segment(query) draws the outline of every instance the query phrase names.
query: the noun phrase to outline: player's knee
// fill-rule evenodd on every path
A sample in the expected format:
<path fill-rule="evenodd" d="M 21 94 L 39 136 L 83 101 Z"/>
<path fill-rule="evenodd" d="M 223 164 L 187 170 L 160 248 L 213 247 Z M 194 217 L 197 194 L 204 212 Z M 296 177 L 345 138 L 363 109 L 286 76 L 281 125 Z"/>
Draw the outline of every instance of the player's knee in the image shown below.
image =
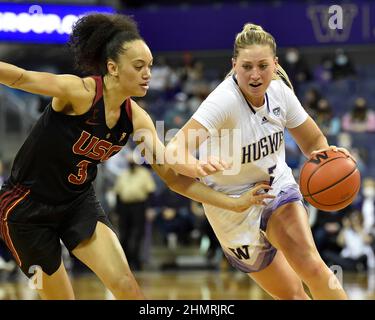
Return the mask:
<path fill-rule="evenodd" d="M 289 295 L 283 296 L 281 298 L 277 298 L 277 300 L 310 300 L 309 296 L 305 293 L 307 292 L 300 292 Z"/>
<path fill-rule="evenodd" d="M 314 254 L 311 254 L 307 256 L 306 255 L 304 264 L 301 266 L 300 271 L 301 269 L 300 274 L 304 281 L 306 282 L 310 282 L 310 281 L 321 277 L 325 270 L 326 266 L 323 261 L 318 255 Z"/>
<path fill-rule="evenodd" d="M 132 274 L 125 273 L 114 277 L 112 277 L 108 284 L 107 284 L 109 288 L 115 295 L 119 294 L 123 295 L 127 295 L 131 296 L 132 294 L 136 293 L 138 288 L 135 280 Z"/>
<path fill-rule="evenodd" d="M 294 287 L 287 291 L 284 291 L 277 295 L 273 296 L 275 300 L 308 300 L 310 299 L 308 295 L 306 293 L 304 289 L 302 284 L 299 285 Z"/>

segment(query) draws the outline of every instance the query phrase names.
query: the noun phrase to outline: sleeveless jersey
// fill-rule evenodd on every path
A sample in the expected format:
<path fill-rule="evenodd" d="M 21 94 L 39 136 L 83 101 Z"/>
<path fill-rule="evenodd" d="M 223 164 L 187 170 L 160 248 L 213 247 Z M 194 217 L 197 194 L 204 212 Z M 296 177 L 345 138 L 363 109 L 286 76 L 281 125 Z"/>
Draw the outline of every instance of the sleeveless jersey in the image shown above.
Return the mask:
<path fill-rule="evenodd" d="M 67 115 L 54 111 L 50 103 L 32 129 L 28 137 L 15 157 L 10 177 L 6 183 L 14 185 L 20 184 L 30 189 L 30 196 L 35 199 L 50 204 L 60 204 L 70 202 L 79 195 L 88 190 L 97 174 L 97 165 L 119 152 L 126 143 L 133 130 L 131 114 L 131 104 L 130 99 L 125 100 L 121 106 L 120 118 L 115 126 L 111 129 L 106 126 L 103 93 L 103 79 L 99 76 L 94 76 L 96 84 L 96 96 L 90 109 L 84 114 L 76 116 Z"/>

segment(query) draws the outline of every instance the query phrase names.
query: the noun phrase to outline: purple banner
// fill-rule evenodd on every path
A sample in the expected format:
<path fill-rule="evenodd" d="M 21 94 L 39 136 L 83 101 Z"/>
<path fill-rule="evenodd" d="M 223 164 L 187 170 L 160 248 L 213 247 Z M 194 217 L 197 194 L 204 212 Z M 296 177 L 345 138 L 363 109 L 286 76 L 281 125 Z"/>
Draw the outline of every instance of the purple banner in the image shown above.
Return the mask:
<path fill-rule="evenodd" d="M 193 7 L 167 7 L 127 10 L 125 14 L 132 14 L 137 21 L 145 39 L 154 50 L 163 51 L 196 50 L 227 50 L 232 48 L 235 36 L 247 21 L 262 25 L 264 29 L 270 32 L 276 39 L 277 44 L 282 47 L 291 46 L 360 45 L 375 43 L 375 3 L 371 1 L 353 1 L 342 3 L 336 3 L 342 14 L 341 29 L 340 25 L 340 12 L 336 11 L 329 12 L 329 7 L 335 3 L 312 4 L 287 2 L 278 3 L 230 5 L 229 4 Z"/>

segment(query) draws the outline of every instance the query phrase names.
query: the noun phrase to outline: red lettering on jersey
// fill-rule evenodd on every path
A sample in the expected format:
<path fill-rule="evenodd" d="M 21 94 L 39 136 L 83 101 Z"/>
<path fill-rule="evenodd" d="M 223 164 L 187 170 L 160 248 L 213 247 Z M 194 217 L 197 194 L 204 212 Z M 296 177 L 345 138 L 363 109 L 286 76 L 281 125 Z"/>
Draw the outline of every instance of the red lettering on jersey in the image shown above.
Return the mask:
<path fill-rule="evenodd" d="M 104 158 L 108 150 L 112 145 L 113 144 L 105 140 L 100 140 L 93 148 L 92 152 L 91 152 L 86 156 L 94 160 L 99 160 Z"/>
<path fill-rule="evenodd" d="M 82 149 L 83 146 L 88 140 L 91 135 L 91 134 L 85 131 L 84 130 L 81 134 L 80 138 L 78 140 L 73 146 L 73 152 L 76 154 L 82 155 L 86 155 L 89 151 L 90 152 L 97 142 L 98 142 L 99 138 L 93 136 L 90 141 L 84 149 Z"/>
<path fill-rule="evenodd" d="M 85 156 L 91 159 L 96 161 L 100 160 L 102 162 L 107 160 L 115 153 L 121 150 L 122 146 L 114 145 L 112 143 L 105 140 L 101 140 L 98 138 L 85 131 L 82 131 L 81 136 L 73 146 L 73 152 L 78 155 Z"/>
<path fill-rule="evenodd" d="M 104 156 L 101 161 L 105 161 L 109 159 L 112 155 L 118 152 L 122 149 L 122 147 L 117 145 L 113 145 L 108 151 L 106 155 L 105 154 L 105 158 Z"/>

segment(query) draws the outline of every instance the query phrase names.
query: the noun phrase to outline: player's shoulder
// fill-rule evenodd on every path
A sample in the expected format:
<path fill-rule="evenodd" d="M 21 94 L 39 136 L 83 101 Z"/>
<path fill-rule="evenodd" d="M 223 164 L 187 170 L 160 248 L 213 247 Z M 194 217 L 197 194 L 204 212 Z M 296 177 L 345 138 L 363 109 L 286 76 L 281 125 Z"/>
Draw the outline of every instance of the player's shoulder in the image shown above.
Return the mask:
<path fill-rule="evenodd" d="M 290 90 L 292 93 L 292 90 L 280 79 L 273 79 L 270 84 L 269 87 L 270 90 L 276 93 L 280 92 L 284 92 L 286 90 Z"/>
<path fill-rule="evenodd" d="M 96 91 L 97 85 L 96 81 L 95 81 L 94 77 L 90 76 L 82 78 L 81 77 L 81 82 L 82 80 L 84 86 L 87 91 Z"/>
<path fill-rule="evenodd" d="M 134 100 L 130 98 L 129 97 L 130 101 L 130 105 L 132 110 L 132 113 L 136 116 L 138 115 L 142 117 L 150 118 L 150 115 Z"/>
<path fill-rule="evenodd" d="M 240 101 L 240 96 L 235 84 L 231 77 L 228 77 L 222 81 L 209 95 L 206 99 L 205 102 L 212 103 L 218 105 L 228 106 L 232 106 L 236 104 Z"/>
<path fill-rule="evenodd" d="M 132 99 L 130 99 L 132 117 L 132 121 L 134 129 L 134 131 L 136 131 L 140 129 L 150 129 L 154 130 L 154 125 L 152 119 L 148 113 L 135 101 Z"/>
<path fill-rule="evenodd" d="M 278 80 L 272 80 L 267 90 L 268 95 L 277 100 L 282 101 L 287 100 L 291 95 L 295 95 L 292 89 L 291 89 L 280 79 L 276 79 Z"/>

